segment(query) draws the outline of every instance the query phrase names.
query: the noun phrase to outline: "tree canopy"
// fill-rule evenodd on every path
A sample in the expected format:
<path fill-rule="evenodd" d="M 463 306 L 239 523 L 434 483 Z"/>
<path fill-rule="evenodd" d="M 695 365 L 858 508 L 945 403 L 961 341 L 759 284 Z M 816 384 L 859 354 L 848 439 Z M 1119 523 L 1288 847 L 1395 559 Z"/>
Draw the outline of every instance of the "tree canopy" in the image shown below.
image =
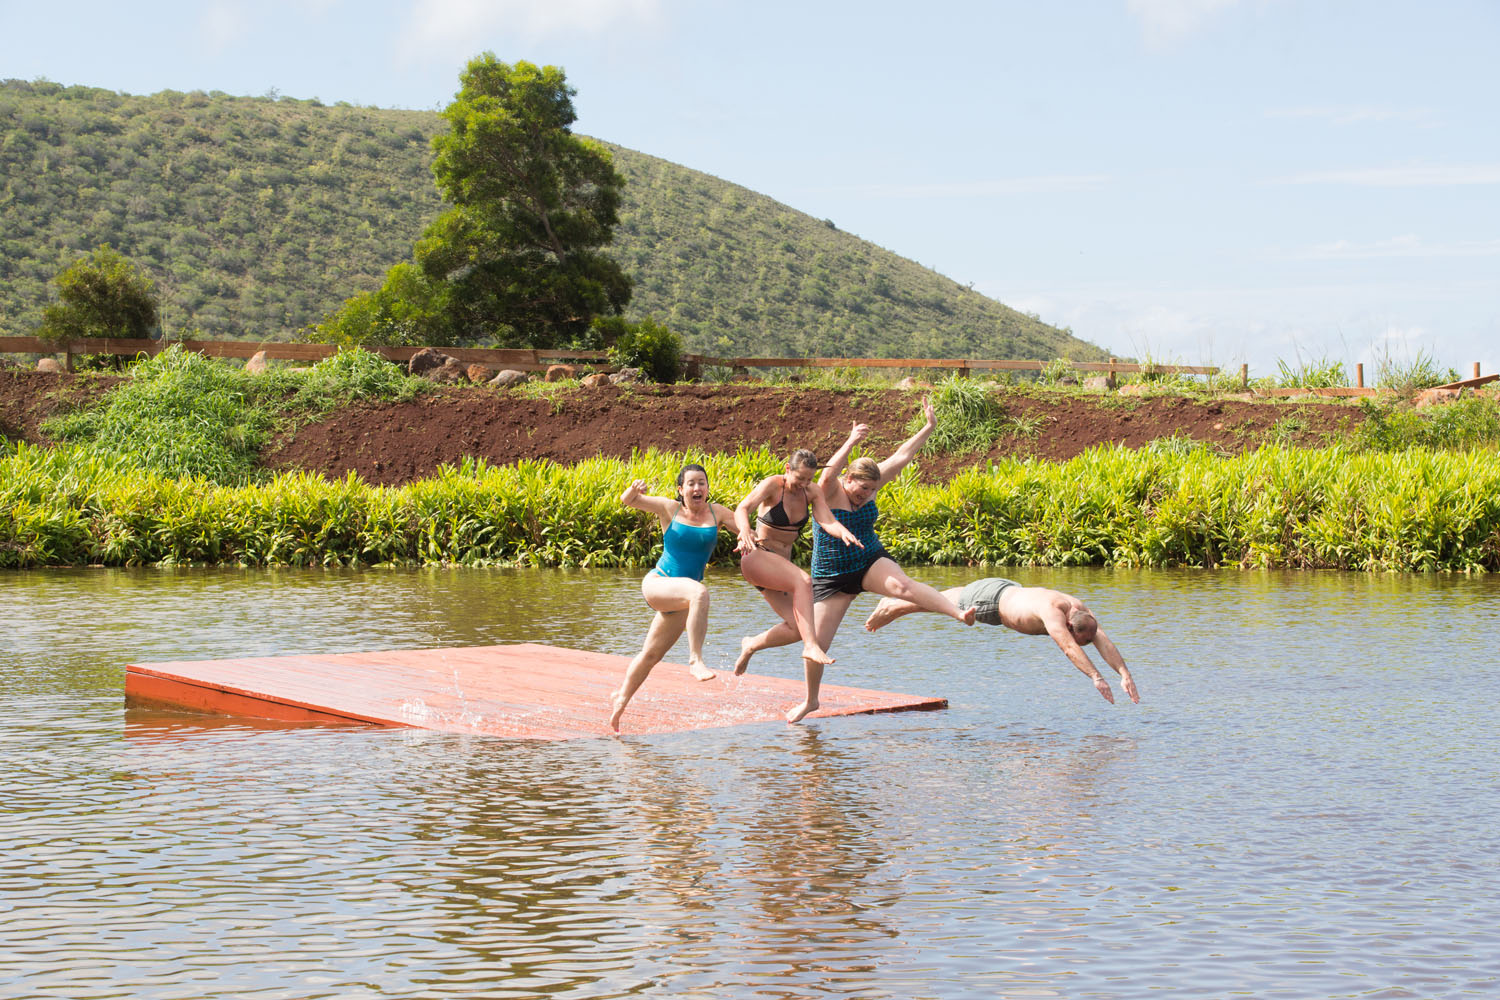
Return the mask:
<path fill-rule="evenodd" d="M 130 260 L 106 244 L 73 262 L 53 279 L 58 300 L 46 307 L 38 334 L 41 339 L 56 343 L 82 338 L 146 338 L 158 325 L 158 305 L 153 281 Z"/>
<path fill-rule="evenodd" d="M 539 67 L 524 61 L 509 66 L 487 53 L 471 61 L 461 76 L 461 90 L 443 114 L 450 128 L 434 137 L 432 170 L 441 194 L 452 206 L 427 227 L 414 249 L 415 269 L 396 267 L 378 292 L 356 298 L 323 329 L 339 340 L 456 344 L 477 343 L 546 348 L 578 341 L 596 316 L 620 314 L 630 299 L 631 284 L 618 263 L 599 251 L 613 239 L 623 182 L 604 146 L 572 134 L 574 92 L 558 67 Z"/>

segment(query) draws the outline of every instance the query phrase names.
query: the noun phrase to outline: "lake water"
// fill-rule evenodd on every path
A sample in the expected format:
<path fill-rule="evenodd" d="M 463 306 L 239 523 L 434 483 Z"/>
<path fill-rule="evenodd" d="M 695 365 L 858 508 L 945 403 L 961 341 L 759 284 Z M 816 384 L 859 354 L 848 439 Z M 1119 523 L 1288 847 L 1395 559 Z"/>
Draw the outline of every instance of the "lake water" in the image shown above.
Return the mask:
<path fill-rule="evenodd" d="M 1015 570 L 1010 575 L 1084 596 L 1132 665 L 1144 702 L 1107 705 L 1048 640 L 913 615 L 870 637 L 857 628 L 874 599 L 860 598 L 835 646 L 829 682 L 948 697 L 947 711 L 751 725 L 677 735 L 534 744 L 408 730 L 294 727 L 125 710 L 121 693 L 126 662 L 531 641 L 633 654 L 648 618 L 633 574 L 547 571 L 77 571 L 0 575 L 0 695 L 7 724 L 0 732 L 0 996 L 71 998 L 713 997 L 1428 998 L 1500 996 L 1500 740 L 1492 718 L 1499 685 L 1500 579 L 1289 573 Z M 709 663 L 727 667 L 741 635 L 769 624 L 764 602 L 736 576 L 713 575 Z M 798 677 L 794 651 L 762 653 L 751 670 Z M 942 587 L 964 582 L 969 571 L 935 568 L 918 575 Z"/>

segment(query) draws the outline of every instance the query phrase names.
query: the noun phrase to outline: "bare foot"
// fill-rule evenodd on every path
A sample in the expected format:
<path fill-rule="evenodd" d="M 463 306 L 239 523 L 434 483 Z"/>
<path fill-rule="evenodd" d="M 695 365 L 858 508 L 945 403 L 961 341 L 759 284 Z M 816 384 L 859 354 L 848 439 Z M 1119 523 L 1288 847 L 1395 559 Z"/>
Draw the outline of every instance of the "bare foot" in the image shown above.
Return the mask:
<path fill-rule="evenodd" d="M 819 702 L 813 699 L 809 699 L 789 710 L 786 714 L 787 723 L 797 723 L 810 713 L 816 711 L 819 707 Z"/>
<path fill-rule="evenodd" d="M 741 641 L 741 651 L 734 665 L 733 671 L 735 675 L 742 675 L 746 671 L 749 662 L 755 651 L 751 647 L 752 637 L 744 637 Z"/>
<path fill-rule="evenodd" d="M 890 623 L 901 616 L 895 612 L 896 602 L 890 598 L 883 597 L 869 616 L 864 624 L 865 630 L 873 632 Z"/>
<path fill-rule="evenodd" d="M 803 659 L 812 661 L 824 665 L 831 664 L 836 662 L 835 658 L 830 655 L 825 651 L 815 645 L 804 643 L 801 655 Z"/>
<path fill-rule="evenodd" d="M 966 626 L 971 626 L 975 623 L 976 611 L 976 607 L 969 607 L 962 610 L 962 616 L 960 619 Z"/>
<path fill-rule="evenodd" d="M 715 679 L 716 675 L 712 670 L 705 665 L 701 659 L 691 659 L 689 662 L 689 668 L 690 672 L 694 678 L 700 681 L 709 681 Z"/>
<path fill-rule="evenodd" d="M 610 718 L 610 726 L 617 735 L 620 731 L 620 721 L 628 702 L 621 693 L 617 692 L 611 697 L 612 712 Z"/>

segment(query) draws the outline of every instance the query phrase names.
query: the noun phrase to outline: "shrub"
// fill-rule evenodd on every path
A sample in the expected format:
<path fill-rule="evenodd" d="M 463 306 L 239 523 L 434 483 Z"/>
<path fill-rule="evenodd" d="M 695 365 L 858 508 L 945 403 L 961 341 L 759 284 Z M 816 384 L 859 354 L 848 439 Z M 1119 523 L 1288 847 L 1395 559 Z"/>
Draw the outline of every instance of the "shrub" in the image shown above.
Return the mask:
<path fill-rule="evenodd" d="M 669 383 L 677 381 L 681 372 L 682 340 L 674 333 L 649 317 L 636 324 L 620 323 L 620 331 L 609 349 L 610 361 L 618 366 L 638 368 L 648 377 L 657 382 Z"/>

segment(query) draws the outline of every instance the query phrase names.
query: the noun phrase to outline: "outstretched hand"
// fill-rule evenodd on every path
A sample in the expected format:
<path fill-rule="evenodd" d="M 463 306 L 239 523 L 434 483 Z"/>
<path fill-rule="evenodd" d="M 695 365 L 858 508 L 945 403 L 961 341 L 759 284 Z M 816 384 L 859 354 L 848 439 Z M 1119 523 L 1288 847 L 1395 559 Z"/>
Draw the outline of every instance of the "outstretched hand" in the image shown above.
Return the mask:
<path fill-rule="evenodd" d="M 853 443 L 857 443 L 865 439 L 868 435 L 870 430 L 869 425 L 864 423 L 854 422 L 848 439 Z"/>
<path fill-rule="evenodd" d="M 1139 704 L 1140 698 L 1133 678 L 1127 672 L 1122 678 L 1122 685 L 1126 693 L 1134 704 Z"/>
<path fill-rule="evenodd" d="M 935 415 L 935 408 L 930 395 L 924 399 L 923 408 L 924 415 L 927 426 L 931 427 L 935 427 L 936 420 Z"/>
<path fill-rule="evenodd" d="M 737 550 L 742 556 L 754 550 L 756 546 L 756 540 L 753 531 L 746 530 L 738 532 L 738 539 Z"/>
<path fill-rule="evenodd" d="M 1104 699 L 1112 705 L 1114 702 L 1114 697 L 1110 686 L 1105 678 L 1101 676 L 1094 678 L 1094 685 Z"/>

